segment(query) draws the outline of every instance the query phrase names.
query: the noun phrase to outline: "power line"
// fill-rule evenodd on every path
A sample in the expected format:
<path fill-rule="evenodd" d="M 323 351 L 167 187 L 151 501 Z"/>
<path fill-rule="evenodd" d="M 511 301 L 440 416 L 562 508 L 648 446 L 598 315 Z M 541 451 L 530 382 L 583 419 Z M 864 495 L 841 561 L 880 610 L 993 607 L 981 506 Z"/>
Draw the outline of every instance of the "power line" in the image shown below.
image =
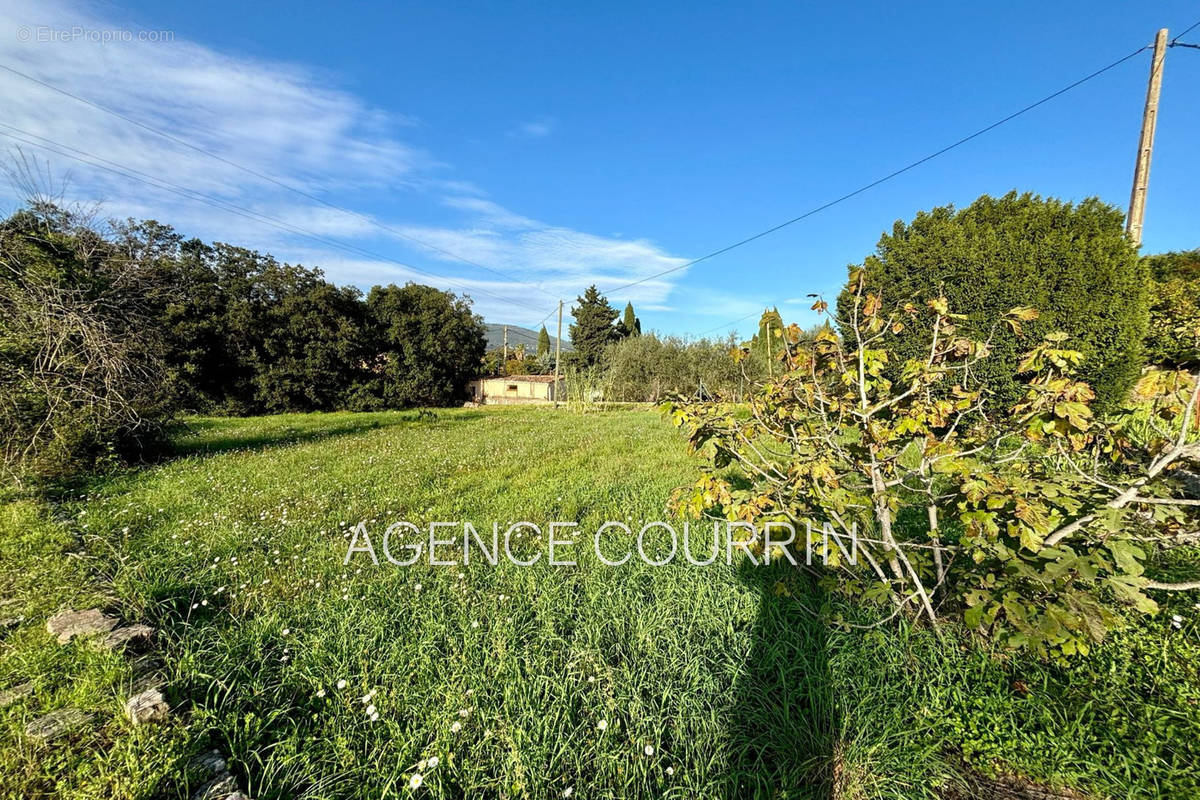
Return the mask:
<path fill-rule="evenodd" d="M 301 227 L 152 175 L 5 123 L 0 123 L 0 127 L 19 132 L 22 136 L 0 131 L 0 135 L 121 176 L 242 217 L 309 238 L 324 244 L 349 252 L 389 262 L 440 282 L 457 287 L 468 293 L 478 293 L 537 312 L 541 309 L 480 288 L 457 283 L 397 259 L 356 246 L 330 239 Z"/>
<path fill-rule="evenodd" d="M 755 311 L 740 318 L 714 327 L 701 332 L 696 336 L 704 336 L 709 333 L 735 325 L 762 313 L 761 311 Z"/>
<path fill-rule="evenodd" d="M 1170 44 L 1172 47 L 1182 37 L 1198 27 L 1200 27 L 1200 20 L 1197 21 L 1183 31 L 1175 36 L 1171 41 Z"/>
<path fill-rule="evenodd" d="M 754 234 L 734 243 L 682 264 L 612 289 L 605 290 L 604 294 L 610 295 L 700 263 L 769 235 L 839 204 L 909 171 L 950 151 L 1026 113 L 1124 63 L 1146 50 L 1149 46 L 1143 46 L 1125 56 L 1050 94 L 944 147 L 841 196 L 807 211 L 786 221 Z"/>
<path fill-rule="evenodd" d="M 557 300 L 557 296 L 536 285 L 522 280 L 510 274 L 479 263 L 455 253 L 412 236 L 360 212 L 340 206 L 311 193 L 187 141 L 181 138 L 93 101 L 27 74 L 8 65 L 0 63 L 1 69 L 94 108 L 187 148 L 333 209 L 352 215 L 396 236 L 447 256 L 464 263 L 492 273 L 533 289 Z"/>

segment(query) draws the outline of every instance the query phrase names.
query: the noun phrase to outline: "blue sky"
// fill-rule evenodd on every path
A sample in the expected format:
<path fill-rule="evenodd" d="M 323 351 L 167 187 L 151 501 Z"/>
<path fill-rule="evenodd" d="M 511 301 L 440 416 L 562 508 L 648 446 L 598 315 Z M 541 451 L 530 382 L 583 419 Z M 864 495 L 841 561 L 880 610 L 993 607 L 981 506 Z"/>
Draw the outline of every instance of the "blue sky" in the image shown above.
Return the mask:
<path fill-rule="evenodd" d="M 412 279 L 470 293 L 487 321 L 537 325 L 561 296 L 569 301 L 594 281 L 603 291 L 685 262 L 817 206 L 982 127 L 1151 41 L 1158 26 L 1179 31 L 1200 18 L 1196 2 L 823 3 L 500 4 L 71 2 L 12 0 L 0 12 L 0 62 L 260 172 L 255 176 L 2 71 L 5 133 L 25 132 L 24 150 L 48 161 L 74 201 L 102 200 L 104 214 L 156 217 L 191 235 L 266 249 L 285 259 L 322 267 L 334 281 L 361 286 Z M 1127 202 L 1149 61 L 1148 52 L 1038 109 L 895 180 L 751 245 L 609 297 L 617 307 L 632 299 L 646 329 L 688 334 L 752 331 L 756 309 L 776 303 L 790 321 L 810 322 L 805 293 L 837 291 L 848 265 L 871 253 L 882 230 L 924 208 L 1017 189 L 1073 199 L 1096 195 L 1123 208 Z M 1145 229 L 1145 251 L 1200 247 L 1198 51 L 1176 48 L 1169 52 Z M 251 211 L 254 219 L 36 147 L 52 142 Z M 170 42 L 47 41 L 46 30 L 171 31 Z M 354 213 L 345 213 L 280 187 L 263 174 Z"/>

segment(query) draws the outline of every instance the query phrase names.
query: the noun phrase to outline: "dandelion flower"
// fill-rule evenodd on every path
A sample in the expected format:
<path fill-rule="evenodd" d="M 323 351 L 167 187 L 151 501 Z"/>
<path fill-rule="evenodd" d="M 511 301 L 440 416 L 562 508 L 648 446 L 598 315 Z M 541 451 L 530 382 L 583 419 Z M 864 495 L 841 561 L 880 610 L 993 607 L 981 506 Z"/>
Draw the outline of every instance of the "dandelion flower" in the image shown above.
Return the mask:
<path fill-rule="evenodd" d="M 675 771 L 673 767 L 672 766 L 668 766 L 665 771 L 668 776 L 673 776 Z"/>
<path fill-rule="evenodd" d="M 336 685 L 339 690 L 346 688 L 348 682 L 344 679 L 339 679 Z"/>
<path fill-rule="evenodd" d="M 379 720 L 380 715 L 376 712 L 374 712 L 369 716 L 370 721 L 374 722 Z"/>
<path fill-rule="evenodd" d="M 562 798 L 570 798 L 573 794 L 573 787 L 567 787 L 562 793 Z"/>
<path fill-rule="evenodd" d="M 365 713 L 369 716 L 376 714 L 376 707 L 373 703 L 366 708 Z"/>
<path fill-rule="evenodd" d="M 1180 614 L 1174 614 L 1171 618 L 1173 622 L 1180 623 L 1184 620 Z"/>
<path fill-rule="evenodd" d="M 439 756 L 431 756 L 428 760 L 428 767 L 431 769 L 435 768 L 440 762 Z"/>
<path fill-rule="evenodd" d="M 410 778 L 408 785 L 411 790 L 416 790 L 423 784 L 423 776 L 419 773 L 415 773 Z"/>
<path fill-rule="evenodd" d="M 452 733 L 457 733 L 461 730 L 462 726 L 461 722 L 456 721 L 451 725 L 450 729 Z"/>
<path fill-rule="evenodd" d="M 608 724 L 606 719 L 600 719 L 596 726 L 598 730 L 603 731 L 607 730 Z"/>
<path fill-rule="evenodd" d="M 324 688 L 320 688 L 316 693 L 316 697 L 320 698 L 324 698 L 326 696 L 326 692 Z"/>
<path fill-rule="evenodd" d="M 287 636 L 291 633 L 289 628 L 283 628 L 281 632 L 282 637 L 283 636 Z"/>
<path fill-rule="evenodd" d="M 654 751 L 654 746 L 647 744 L 644 749 L 645 755 L 649 756 L 653 755 Z"/>

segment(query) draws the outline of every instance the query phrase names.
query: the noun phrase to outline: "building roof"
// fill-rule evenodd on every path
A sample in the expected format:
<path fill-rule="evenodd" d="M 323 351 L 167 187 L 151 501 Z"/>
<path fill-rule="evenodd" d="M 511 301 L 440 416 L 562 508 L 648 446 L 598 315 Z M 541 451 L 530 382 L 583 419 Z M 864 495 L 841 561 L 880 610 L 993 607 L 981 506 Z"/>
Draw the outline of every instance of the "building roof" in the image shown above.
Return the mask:
<path fill-rule="evenodd" d="M 501 380 L 509 382 L 549 383 L 554 382 L 556 376 L 550 375 L 514 375 L 510 376 L 497 376 L 480 379 L 483 380 Z M 559 381 L 564 380 L 560 376 Z"/>

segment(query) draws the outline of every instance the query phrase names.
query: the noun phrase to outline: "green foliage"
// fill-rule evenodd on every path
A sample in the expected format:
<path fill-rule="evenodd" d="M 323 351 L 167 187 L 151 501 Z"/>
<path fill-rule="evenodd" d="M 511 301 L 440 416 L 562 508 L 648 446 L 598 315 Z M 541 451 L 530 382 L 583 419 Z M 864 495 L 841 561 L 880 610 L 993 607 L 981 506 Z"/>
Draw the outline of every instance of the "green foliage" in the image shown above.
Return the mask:
<path fill-rule="evenodd" d="M 378 354 L 372 382 L 373 394 L 381 399 L 385 407 L 455 404 L 465 398 L 466 382 L 477 375 L 486 349 L 485 329 L 481 319 L 472 312 L 469 301 L 431 287 L 410 283 L 403 286 L 373 287 L 367 298 L 367 309 L 374 326 L 371 351 Z"/>
<path fill-rule="evenodd" d="M 735 346 L 732 339 L 724 342 L 708 340 L 689 341 L 676 337 L 659 337 L 653 333 L 624 339 L 611 346 L 605 357 L 606 375 L 605 398 L 619 401 L 656 402 L 674 395 L 696 396 L 703 386 L 705 393 L 732 399 L 738 398 L 745 383 L 740 367 L 730 355 Z"/>
<path fill-rule="evenodd" d="M 623 338 L 641 336 L 641 322 L 636 316 L 631 302 L 628 302 L 623 313 L 622 319 L 617 325 L 617 331 L 619 336 Z"/>
<path fill-rule="evenodd" d="M 582 366 L 589 367 L 599 364 L 607 346 L 618 338 L 618 333 L 613 323 L 619 315 L 609 304 L 607 299 L 600 295 L 593 284 L 585 292 L 583 296 L 577 298 L 578 305 L 571 309 L 576 322 L 570 325 L 569 333 L 575 356 Z"/>
<path fill-rule="evenodd" d="M 1200 249 L 1190 251 L 1176 252 L 1147 256 L 1142 259 L 1151 276 L 1149 323 L 1146 339 L 1147 357 L 1150 363 L 1170 368 L 1186 367 L 1200 363 Z"/>
<path fill-rule="evenodd" d="M 10 479 L 53 480 L 120 459 L 144 457 L 157 447 L 170 410 L 163 387 L 162 340 L 145 298 L 156 290 L 152 278 L 139 271 L 137 263 L 83 215 L 51 206 L 32 206 L 0 224 L 0 427 L 3 431 L 3 474 Z"/>
<path fill-rule="evenodd" d="M 148 451 L 159 438 L 160 421 L 179 409 L 239 414 L 266 411 L 361 409 L 459 401 L 466 381 L 478 372 L 482 349 L 468 301 L 429 287 L 376 288 L 374 306 L 351 287 L 336 287 L 317 269 L 277 262 L 272 256 L 232 245 L 188 240 L 161 222 L 130 220 L 100 232 L 69 211 L 43 204 L 20 212 L 4 223 L 3 258 L 9 268 L 0 279 L 0 301 L 7 312 L 0 333 L 0 368 L 5 374 L 9 436 L 4 443 L 9 473 L 18 461 L 37 474 L 64 476 L 103 459 L 116 460 Z M 60 359 L 49 368 L 49 353 Z"/>
<path fill-rule="evenodd" d="M 1075 204 L 1012 192 L 1000 198 L 983 196 L 961 211 L 947 206 L 920 213 L 910 223 L 896 222 L 891 233 L 882 235 L 876 252 L 856 268 L 864 273 L 867 291 L 922 301 L 943 295 L 960 315 L 964 332 L 990 343 L 992 356 L 971 372 L 971 385 L 987 389 L 990 409 L 1011 407 L 1024 394 L 1023 380 L 1015 370 L 1024 347 L 1017 334 L 997 324 L 1005 310 L 1019 306 L 1036 307 L 1042 315 L 1024 331 L 1035 341 L 1055 329 L 1070 334 L 1072 345 L 1084 355 L 1079 375 L 1094 388 L 1101 408 L 1119 406 L 1143 365 L 1142 345 L 1147 323 L 1147 272 L 1123 232 L 1123 212 L 1094 198 Z M 886 373 L 895 380 L 898 367 L 921 353 L 921 337 L 909 333 L 888 340 L 893 357 Z M 839 298 L 839 321 L 844 336 L 848 333 L 847 307 L 854 290 L 850 283 Z"/>
<path fill-rule="evenodd" d="M 551 350 L 551 341 L 545 325 L 542 325 L 538 335 L 537 349 L 536 354 L 539 358 L 550 354 Z"/>
<path fill-rule="evenodd" d="M 776 307 L 763 312 L 756 333 L 748 344 L 748 362 L 758 374 L 764 375 L 773 374 L 779 369 L 779 364 L 784 355 L 784 324 L 780 313 Z"/>
<path fill-rule="evenodd" d="M 858 562 L 832 561 L 839 591 L 868 602 L 890 599 L 898 610 L 911 605 L 936 626 L 935 606 L 944 598 L 969 629 L 985 632 L 1009 646 L 1060 659 L 1085 653 L 1119 623 L 1123 612 L 1153 613 L 1158 606 L 1147 596 L 1143 565 L 1149 549 L 1170 544 L 1189 507 L 1165 494 L 1162 477 L 1185 462 L 1200 462 L 1200 430 L 1196 425 L 1200 376 L 1152 372 L 1139 382 L 1132 406 L 1102 419 L 1092 414 L 1093 389 L 1075 376 L 1084 355 L 1067 347 L 1065 333 L 1048 333 L 1013 369 L 1025 377 L 1023 396 L 1013 405 L 989 416 L 982 391 L 965 387 L 960 379 L 995 357 L 989 344 L 968 337 L 944 296 L 887 310 L 859 271 L 840 308 L 850 327 L 841 339 L 827 329 L 806 343 L 791 329 L 785 337 L 784 375 L 768 381 L 751 398 L 751 419 L 741 419 L 721 405 L 681 403 L 672 412 L 713 466 L 678 502 L 692 514 L 758 522 L 777 521 L 820 529 L 827 522 L 852 543 Z M 1016 306 L 997 321 L 1014 333 L 1038 320 L 1036 310 Z M 895 365 L 893 338 L 920 341 L 919 356 Z M 721 472 L 731 465 L 740 467 L 750 485 L 738 486 Z"/>

